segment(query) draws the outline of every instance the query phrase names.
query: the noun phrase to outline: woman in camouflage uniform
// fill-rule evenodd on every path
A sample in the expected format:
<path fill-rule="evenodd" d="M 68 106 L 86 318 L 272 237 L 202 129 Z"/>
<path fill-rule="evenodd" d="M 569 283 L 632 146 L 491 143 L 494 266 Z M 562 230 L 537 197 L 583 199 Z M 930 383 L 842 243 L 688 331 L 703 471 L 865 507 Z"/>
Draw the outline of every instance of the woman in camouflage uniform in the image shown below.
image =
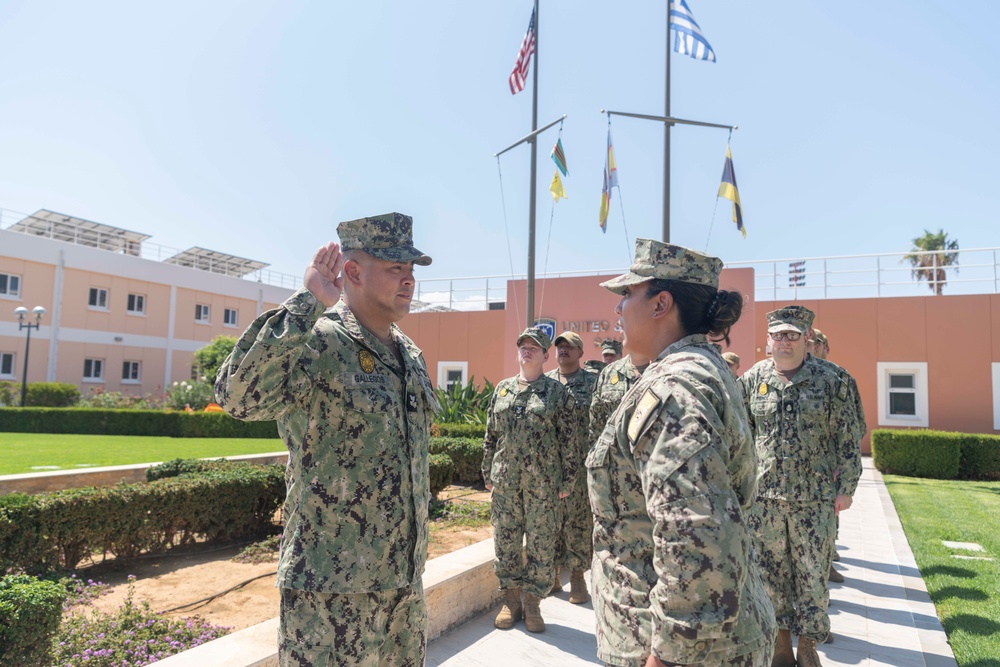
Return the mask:
<path fill-rule="evenodd" d="M 742 298 L 738 293 L 717 290 L 721 261 L 684 248 L 638 238 L 631 272 L 602 284 L 623 297 L 618 307 L 628 349 L 654 360 L 615 411 L 586 459 L 590 497 L 595 518 L 593 576 L 599 658 L 611 665 L 633 667 L 685 664 L 742 667 L 764 667 L 770 663 L 775 633 L 774 615 L 756 567 L 744 514 L 754 496 L 756 457 L 739 388 L 713 340 L 724 340 L 741 314 Z"/>

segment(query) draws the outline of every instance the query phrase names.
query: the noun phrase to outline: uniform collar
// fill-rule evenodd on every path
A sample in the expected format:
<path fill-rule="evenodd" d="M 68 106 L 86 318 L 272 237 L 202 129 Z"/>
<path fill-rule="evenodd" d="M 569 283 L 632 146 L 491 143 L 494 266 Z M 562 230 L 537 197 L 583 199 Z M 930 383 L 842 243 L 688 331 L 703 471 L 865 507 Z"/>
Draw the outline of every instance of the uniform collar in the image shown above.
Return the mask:
<path fill-rule="evenodd" d="M 692 346 L 705 346 L 710 344 L 705 334 L 693 334 L 684 337 L 674 342 L 661 352 L 653 362 L 658 362 L 685 347 Z"/>
<path fill-rule="evenodd" d="M 347 333 L 359 343 L 379 355 L 383 362 L 391 368 L 398 369 L 399 365 L 396 356 L 391 349 L 372 333 L 359 323 L 353 312 L 342 299 L 331 309 L 341 320 Z M 390 335 L 394 344 L 398 346 L 406 359 L 412 356 L 409 348 L 401 331 L 395 323 L 390 326 Z"/>

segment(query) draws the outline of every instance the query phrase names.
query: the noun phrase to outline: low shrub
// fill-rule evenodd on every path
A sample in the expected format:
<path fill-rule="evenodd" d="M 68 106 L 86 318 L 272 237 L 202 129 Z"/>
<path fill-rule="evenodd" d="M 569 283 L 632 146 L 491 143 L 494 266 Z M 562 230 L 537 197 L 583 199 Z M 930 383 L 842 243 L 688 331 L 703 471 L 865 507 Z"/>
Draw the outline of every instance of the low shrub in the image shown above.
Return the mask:
<path fill-rule="evenodd" d="M 450 457 L 445 454 L 431 454 L 429 457 L 429 478 L 431 495 L 433 496 L 451 484 L 454 472 L 454 465 Z"/>
<path fill-rule="evenodd" d="M 0 581 L 0 667 L 49 667 L 51 642 L 58 630 L 67 593 L 66 589 L 58 583 L 40 580 L 27 575 L 18 574 L 3 577 Z"/>
<path fill-rule="evenodd" d="M 196 412 L 192 413 L 157 410 L 123 409 L 63 408 L 5 408 L 0 423 L 0 432 L 45 433 L 185 437 L 265 438 L 278 438 L 278 433 L 275 421 L 240 421 L 223 412 Z"/>
<path fill-rule="evenodd" d="M 202 459 L 182 459 L 178 458 L 148 467 L 145 473 L 147 483 L 161 479 L 179 476 L 185 474 L 200 473 L 227 465 L 236 464 L 225 459 L 206 460 Z"/>
<path fill-rule="evenodd" d="M 165 478 L 149 483 L 75 489 L 33 495 L 15 494 L 0 497 L 0 572 L 18 570 L 33 573 L 74 568 L 84 559 L 95 554 L 110 554 L 122 558 L 130 558 L 145 552 L 162 551 L 176 542 L 224 542 L 266 534 L 273 517 L 285 499 L 284 467 L 280 465 L 258 466 L 246 463 L 235 463 L 213 468 L 201 473 Z"/>
<path fill-rule="evenodd" d="M 456 437 L 431 437 L 429 448 L 430 454 L 447 454 L 454 464 L 454 479 L 460 482 L 474 484 L 482 481 L 481 467 L 483 458 L 483 439 Z"/>
<path fill-rule="evenodd" d="M 173 383 L 166 391 L 166 406 L 175 410 L 184 410 L 188 408 L 198 411 L 203 409 L 210 403 L 215 402 L 214 389 L 212 384 L 206 381 L 188 380 Z"/>
<path fill-rule="evenodd" d="M 119 392 L 107 391 L 100 387 L 92 387 L 86 396 L 81 397 L 74 407 L 83 408 L 110 409 L 137 409 L 158 410 L 164 407 L 165 402 L 162 396 L 151 394 L 138 395 Z"/>
<path fill-rule="evenodd" d="M 68 407 L 76 404 L 80 397 L 79 388 L 75 385 L 67 383 L 49 382 L 27 383 L 25 395 L 25 407 Z"/>
<path fill-rule="evenodd" d="M 963 434 L 961 438 L 961 454 L 958 477 L 962 479 L 1000 479 L 1000 436 L 989 434 Z"/>
<path fill-rule="evenodd" d="M 961 440 L 964 434 L 942 432 L 927 430 L 879 430 L 872 431 L 871 439 L 873 463 L 880 472 L 907 476 L 940 479 L 955 479 L 959 473 L 961 458 Z"/>
<path fill-rule="evenodd" d="M 14 382 L 8 381 L 0 381 L 0 407 L 12 406 L 20 404 L 20 386 Z"/>
<path fill-rule="evenodd" d="M 445 423 L 434 423 L 431 428 L 431 436 L 466 438 L 477 438 L 481 440 L 485 437 L 485 424 Z"/>

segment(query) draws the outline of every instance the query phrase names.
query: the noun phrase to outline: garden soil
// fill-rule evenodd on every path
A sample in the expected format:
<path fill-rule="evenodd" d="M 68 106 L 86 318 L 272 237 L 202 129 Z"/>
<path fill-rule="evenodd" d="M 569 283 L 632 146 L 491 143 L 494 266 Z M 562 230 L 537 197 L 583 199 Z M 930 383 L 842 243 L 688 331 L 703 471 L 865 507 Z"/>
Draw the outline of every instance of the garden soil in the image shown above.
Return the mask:
<path fill-rule="evenodd" d="M 112 592 L 92 602 L 94 607 L 110 613 L 122 604 L 128 594 L 128 575 L 134 575 L 134 602 L 147 602 L 154 612 L 168 611 L 165 615 L 172 618 L 199 617 L 214 625 L 224 626 L 237 631 L 275 617 L 279 614 L 279 595 L 275 583 L 276 563 L 244 564 L 230 560 L 241 551 L 242 545 L 222 548 L 186 550 L 138 558 L 125 565 L 108 562 L 83 571 L 78 575 L 85 580 L 89 578 L 113 586 Z M 432 526 L 432 531 L 429 557 L 435 557 L 492 537 L 492 527 L 470 528 L 459 526 Z M 241 584 L 240 587 L 207 601 L 191 604 Z M 192 605 L 169 611 L 182 605 Z"/>

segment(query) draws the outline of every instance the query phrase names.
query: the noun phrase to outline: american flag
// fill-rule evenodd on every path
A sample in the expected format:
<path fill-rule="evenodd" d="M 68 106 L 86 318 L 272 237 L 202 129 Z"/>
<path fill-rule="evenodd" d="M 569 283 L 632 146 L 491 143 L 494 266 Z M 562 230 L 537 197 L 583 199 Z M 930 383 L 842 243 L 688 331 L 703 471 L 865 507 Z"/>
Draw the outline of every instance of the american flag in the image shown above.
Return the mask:
<path fill-rule="evenodd" d="M 516 62 L 509 78 L 509 85 L 512 94 L 516 94 L 524 89 L 527 75 L 529 70 L 531 57 L 535 51 L 536 38 L 535 29 L 535 11 L 533 9 L 526 34 L 521 45 Z"/>

